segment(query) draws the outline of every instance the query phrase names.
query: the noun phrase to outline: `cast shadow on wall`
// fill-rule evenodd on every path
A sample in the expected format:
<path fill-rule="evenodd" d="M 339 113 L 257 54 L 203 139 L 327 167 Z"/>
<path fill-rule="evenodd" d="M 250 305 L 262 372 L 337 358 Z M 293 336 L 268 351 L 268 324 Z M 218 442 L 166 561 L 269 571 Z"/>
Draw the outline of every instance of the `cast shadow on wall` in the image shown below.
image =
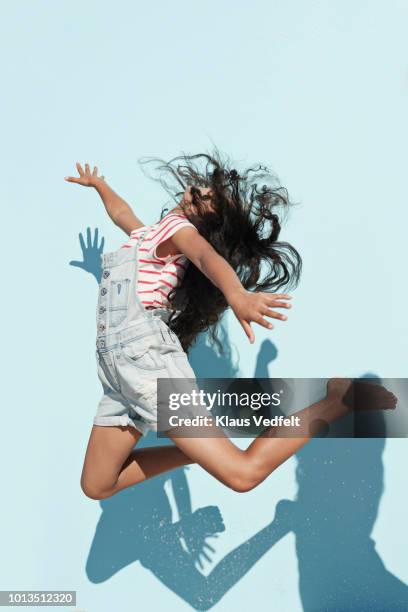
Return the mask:
<path fill-rule="evenodd" d="M 408 587 L 385 568 L 370 537 L 383 491 L 384 419 L 376 411 L 371 422 L 374 428 L 369 439 L 315 439 L 298 453 L 296 474 L 298 489 L 296 501 L 283 500 L 278 503 L 274 520 L 264 528 L 228 554 L 205 576 L 199 569 L 203 560 L 210 564 L 215 543 L 208 540 L 225 530 L 219 508 L 213 504 L 192 512 L 187 468 L 183 468 L 155 478 L 100 502 L 102 512 L 96 528 L 86 565 L 86 572 L 90 582 L 99 583 L 108 579 L 121 569 L 136 561 L 148 569 L 166 586 L 197 610 L 208 610 L 217 603 L 277 541 L 291 532 L 295 535 L 299 574 L 299 589 L 303 608 L 306 612 L 333 611 L 351 612 L 380 611 L 400 612 L 408 610 Z M 231 378 L 237 375 L 225 329 L 222 329 L 222 340 L 226 353 L 221 358 L 202 336 L 191 354 L 191 363 L 198 377 Z M 103 250 L 103 238 L 99 245 L 97 230 L 92 238 L 89 228 L 86 241 L 80 233 L 83 261 L 71 261 L 71 265 L 84 269 L 99 281 L 101 276 L 100 257 Z M 269 341 L 263 341 L 258 355 L 254 374 L 256 378 L 268 378 L 271 374 L 267 366 L 277 358 L 277 348 Z M 170 444 L 151 435 L 141 441 L 140 445 Z M 358 419 L 355 436 L 362 435 Z M 269 599 L 273 607 L 273 593 L 269 593 Z"/>
<path fill-rule="evenodd" d="M 148 569 L 165 585 L 194 608 L 198 610 L 207 610 L 214 606 L 230 588 L 234 586 L 265 553 L 284 535 L 277 522 L 273 522 L 237 547 L 214 566 L 208 575 L 204 575 L 197 566 L 204 559 L 209 563 L 216 544 L 207 540 L 225 530 L 219 508 L 213 504 L 192 512 L 187 471 L 183 468 L 123 491 L 112 497 L 101 502 L 102 513 L 96 529 L 86 566 L 87 577 L 93 582 L 105 581 L 123 567 L 137 560 Z M 155 445 L 169 442 L 152 437 L 142 441 L 142 445 Z M 173 499 L 173 512 L 176 505 L 178 518 L 175 523 L 168 493 L 170 485 Z M 219 355 L 214 362 L 219 363 Z"/>
<path fill-rule="evenodd" d="M 146 567 L 166 586 L 197 610 L 207 610 L 217 603 L 228 590 L 248 572 L 251 567 L 283 536 L 277 522 L 273 522 L 225 556 L 206 577 L 198 568 L 204 560 L 211 562 L 211 555 L 215 550 L 208 540 L 225 530 L 219 507 L 212 505 L 192 511 L 186 467 L 152 479 L 135 487 L 131 487 L 100 503 L 102 511 L 91 546 L 86 565 L 87 576 L 93 583 L 100 583 L 108 579 L 121 569 L 136 561 Z M 226 331 L 222 327 L 221 340 L 226 354 L 220 356 L 206 341 L 205 334 L 201 337 L 191 356 L 191 363 L 198 376 L 234 378 L 237 374 L 237 369 L 234 365 Z M 101 278 L 100 257 L 103 251 L 103 239 L 99 244 L 97 230 L 92 237 L 89 227 L 85 240 L 83 234 L 79 236 L 83 259 L 71 261 L 70 265 L 80 268 L 91 274 L 99 282 Z M 139 442 L 139 447 L 171 443 L 152 434 Z M 263 352 L 258 359 L 264 359 L 267 353 Z M 175 511 L 179 519 L 174 520 Z"/>
<path fill-rule="evenodd" d="M 354 438 L 339 438 L 315 439 L 297 453 L 296 483 L 298 487 L 295 501 L 282 500 L 277 504 L 276 517 L 283 526 L 295 535 L 299 577 L 299 591 L 304 612 L 328 611 L 355 612 L 400 612 L 408 610 L 408 586 L 386 569 L 375 547 L 375 542 L 370 536 L 378 514 L 379 505 L 384 489 L 384 475 L 382 455 L 385 445 L 385 425 L 383 413 L 378 410 L 355 415 Z M 361 378 L 376 378 L 374 374 L 370 373 Z"/>

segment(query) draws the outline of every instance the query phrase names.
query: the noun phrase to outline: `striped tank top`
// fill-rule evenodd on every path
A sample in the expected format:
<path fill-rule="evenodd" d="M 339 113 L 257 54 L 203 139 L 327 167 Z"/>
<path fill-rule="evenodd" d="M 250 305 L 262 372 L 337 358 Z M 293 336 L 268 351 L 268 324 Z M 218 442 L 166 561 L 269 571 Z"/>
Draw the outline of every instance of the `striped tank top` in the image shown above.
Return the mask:
<path fill-rule="evenodd" d="M 184 254 L 170 255 L 163 257 L 159 257 L 156 252 L 157 246 L 171 237 L 181 228 L 188 227 L 196 228 L 184 215 L 170 212 L 160 221 L 153 225 L 140 227 L 132 231 L 128 241 L 120 248 L 129 248 L 134 246 L 142 233 L 146 233 L 137 252 L 138 268 L 137 295 L 145 308 L 165 308 L 169 307 L 168 296 L 172 289 L 180 284 L 188 265 L 189 261 Z"/>

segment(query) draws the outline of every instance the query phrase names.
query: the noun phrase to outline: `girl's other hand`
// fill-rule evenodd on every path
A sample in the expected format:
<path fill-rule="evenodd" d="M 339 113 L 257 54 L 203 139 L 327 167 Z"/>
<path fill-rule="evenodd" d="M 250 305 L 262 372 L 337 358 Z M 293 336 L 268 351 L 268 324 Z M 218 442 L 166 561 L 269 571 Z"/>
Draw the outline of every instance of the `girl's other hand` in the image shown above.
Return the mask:
<path fill-rule="evenodd" d="M 291 308 L 291 304 L 286 301 L 291 299 L 291 296 L 287 294 L 277 294 L 258 292 L 251 292 L 242 288 L 233 292 L 233 294 L 228 296 L 228 302 L 237 318 L 244 330 L 251 344 L 255 341 L 255 335 L 251 326 L 251 322 L 255 322 L 268 329 L 272 329 L 275 327 L 264 316 L 275 318 L 283 321 L 287 319 L 287 316 L 277 312 L 273 308 Z"/>
<path fill-rule="evenodd" d="M 98 176 L 98 169 L 95 165 L 91 174 L 89 163 L 85 163 L 85 171 L 79 162 L 75 163 L 79 174 L 79 177 L 69 176 L 64 177 L 65 181 L 76 183 L 84 186 L 91 187 L 95 187 L 102 181 L 104 181 L 105 176 Z"/>

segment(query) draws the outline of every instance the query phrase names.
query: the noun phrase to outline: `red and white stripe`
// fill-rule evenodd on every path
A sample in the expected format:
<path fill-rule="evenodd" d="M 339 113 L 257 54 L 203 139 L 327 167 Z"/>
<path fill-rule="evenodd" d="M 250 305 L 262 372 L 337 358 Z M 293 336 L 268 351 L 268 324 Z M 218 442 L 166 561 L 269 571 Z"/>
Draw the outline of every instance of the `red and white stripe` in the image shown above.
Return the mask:
<path fill-rule="evenodd" d="M 151 226 L 143 226 L 132 231 L 129 239 L 121 248 L 131 248 L 137 243 L 141 233 L 147 231 L 137 252 L 138 262 L 138 277 L 137 292 L 140 300 L 145 307 L 165 307 L 169 306 L 168 296 L 172 289 L 180 283 L 187 268 L 188 260 L 183 254 L 171 255 L 164 257 L 158 257 L 156 250 L 159 244 L 173 236 L 181 227 L 191 227 L 196 229 L 194 225 L 188 221 L 185 216 L 174 213 L 169 213 L 159 222 Z"/>

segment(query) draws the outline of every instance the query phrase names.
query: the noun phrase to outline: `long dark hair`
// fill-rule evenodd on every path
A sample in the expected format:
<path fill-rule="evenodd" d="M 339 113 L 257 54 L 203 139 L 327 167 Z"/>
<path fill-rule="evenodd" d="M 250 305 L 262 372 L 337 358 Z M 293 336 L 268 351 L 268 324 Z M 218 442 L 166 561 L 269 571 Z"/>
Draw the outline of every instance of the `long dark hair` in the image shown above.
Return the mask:
<path fill-rule="evenodd" d="M 278 241 L 282 222 L 291 204 L 287 190 L 279 184 L 275 175 L 265 166 L 257 165 L 238 173 L 227 158 L 216 149 L 212 154 L 204 153 L 192 155 L 183 154 L 168 161 L 155 158 L 142 158 L 139 162 L 143 164 L 153 162 L 160 164 L 156 168 L 161 174 L 157 179 L 178 205 L 187 187 L 191 186 L 191 194 L 194 211 L 187 207 L 183 209 L 184 214 L 200 233 L 233 268 L 245 289 L 265 292 L 291 288 L 297 285 L 301 273 L 302 261 L 296 249 L 288 243 Z M 211 338 L 223 352 L 217 337 L 217 325 L 228 306 L 223 293 L 205 276 L 191 262 L 179 287 L 171 291 L 169 298 L 171 313 L 168 325 L 177 334 L 184 349 L 188 351 L 199 333 L 208 330 Z M 212 189 L 211 209 L 205 204 L 209 197 L 200 193 L 200 187 Z M 163 217 L 168 208 L 162 210 Z"/>

